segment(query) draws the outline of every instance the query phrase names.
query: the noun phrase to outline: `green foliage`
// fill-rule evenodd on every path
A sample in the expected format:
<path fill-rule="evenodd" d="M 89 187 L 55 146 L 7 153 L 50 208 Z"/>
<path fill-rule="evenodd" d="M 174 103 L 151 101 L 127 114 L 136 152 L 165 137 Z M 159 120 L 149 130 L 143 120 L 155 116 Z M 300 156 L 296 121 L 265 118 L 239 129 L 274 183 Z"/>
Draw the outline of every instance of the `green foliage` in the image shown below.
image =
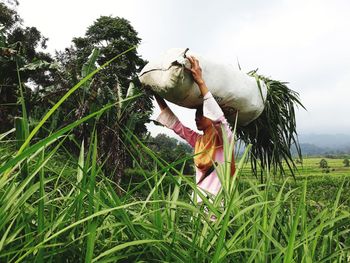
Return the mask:
<path fill-rule="evenodd" d="M 76 45 L 77 67 L 80 68 L 85 61 L 85 59 L 91 52 L 93 48 L 100 48 L 102 56 L 97 61 L 98 64 L 102 64 L 118 54 L 131 47 L 139 44 L 141 40 L 137 35 L 137 33 L 131 25 L 130 22 L 123 18 L 107 16 L 102 16 L 96 20 L 93 25 L 89 26 L 84 37 L 74 38 L 72 42 Z M 101 74 L 101 78 L 109 87 L 113 87 L 118 82 L 124 89 L 123 94 L 131 78 L 136 78 L 136 74 L 146 63 L 138 56 L 136 49 L 124 55 L 120 60 L 120 63 L 111 65 Z"/>
<path fill-rule="evenodd" d="M 0 133 L 9 130 L 13 125 L 15 116 L 20 116 L 19 103 L 20 94 L 18 86 L 18 81 L 17 69 L 21 68 L 21 80 L 24 84 L 30 81 L 32 85 L 37 86 L 48 85 L 51 81 L 51 72 L 56 69 L 50 68 L 52 59 L 47 53 L 37 52 L 37 47 L 46 48 L 46 40 L 36 27 L 26 27 L 22 26 L 20 17 L 12 6 L 0 2 L 0 125 Z M 28 110 L 33 102 L 33 94 L 30 88 L 23 84 L 23 92 L 28 102 Z M 41 67 L 33 70 L 28 64 L 42 63 Z"/>
<path fill-rule="evenodd" d="M 256 180 L 242 179 L 240 172 L 245 162 L 246 152 L 238 166 L 236 175 L 229 181 L 223 181 L 223 190 L 214 200 L 202 196 L 205 205 L 194 204 L 190 198 L 192 190 L 200 194 L 192 180 L 172 168 L 173 164 L 165 164 L 155 156 L 150 156 L 158 168 L 137 185 L 131 186 L 123 196 L 117 196 L 113 190 L 114 185 L 103 173 L 98 163 L 97 142 L 92 142 L 88 147 L 87 156 L 77 158 L 66 151 L 61 158 L 58 152 L 63 143 L 46 150 L 43 156 L 41 147 L 33 154 L 37 158 L 30 158 L 29 175 L 25 181 L 19 180 L 20 171 L 11 170 L 11 175 L 5 180 L 0 172 L 0 260 L 7 262 L 34 261 L 55 262 L 63 258 L 69 262 L 127 261 L 132 262 L 145 261 L 189 262 L 244 262 L 255 261 L 262 262 L 302 262 L 305 257 L 310 262 L 318 262 L 324 259 L 341 262 L 349 256 L 349 207 L 344 206 L 343 195 L 349 185 L 343 181 L 334 184 L 327 206 L 318 205 L 307 195 L 316 182 L 310 183 L 306 179 L 294 188 L 291 180 L 275 183 L 269 178 L 265 184 L 259 184 Z M 129 134 L 129 145 L 141 155 L 153 154 L 133 135 Z M 219 166 L 220 178 L 226 178 L 224 166 Z M 40 170 L 40 182 L 35 183 L 35 178 Z M 142 188 L 144 195 L 136 195 Z M 76 173 L 81 174 L 81 179 L 77 180 Z M 56 143 L 64 138 L 56 137 Z"/>
<path fill-rule="evenodd" d="M 6 28 L 10 28 L 16 23 L 20 21 L 20 19 L 16 11 L 12 8 L 11 7 L 10 3 L 6 3 L 9 5 L 7 5 L 3 2 L 1 2 L 0 5 L 0 25 L 4 26 Z M 9 2 L 8 0 L 7 2 Z"/>
<path fill-rule="evenodd" d="M 119 130 L 123 127 L 128 127 L 141 137 L 147 130 L 145 124 L 149 119 L 152 107 L 151 99 L 140 87 L 139 83 L 136 77 L 139 70 L 145 63 L 138 54 L 136 49 L 132 49 L 120 56 L 117 63 L 111 63 L 95 76 L 84 83 L 83 87 L 65 101 L 65 107 L 60 108 L 55 114 L 55 116 L 47 126 L 48 130 L 56 129 L 65 124 L 81 118 L 109 104 L 116 104 L 106 114 L 101 116 L 96 120 L 91 120 L 74 131 L 75 139 L 87 143 L 91 140 L 90 135 L 95 126 L 101 137 L 98 147 L 100 154 L 107 159 L 103 168 L 116 182 L 120 182 L 123 171 L 127 165 L 131 166 L 131 160 L 127 153 L 123 135 Z M 127 20 L 117 17 L 107 17 L 103 16 L 98 19 L 88 28 L 84 37 L 73 39 L 74 46 L 56 54 L 61 69 L 54 76 L 56 85 L 41 91 L 42 102 L 36 106 L 35 111 L 38 117 L 43 114 L 42 109 L 46 108 L 65 93 L 72 86 L 98 67 L 129 48 L 137 45 L 140 41 L 136 32 Z M 69 146 L 71 150 L 76 151 L 75 144 Z M 126 98 L 134 98 L 126 102 Z"/>
<path fill-rule="evenodd" d="M 7 6 L 1 2 L 1 22 L 6 27 L 0 27 L 0 73 L 0 131 L 6 131 L 13 127 L 13 118 L 22 114 L 19 106 L 21 98 L 25 97 L 28 114 L 29 128 L 33 129 L 39 121 L 71 88 L 95 70 L 100 65 L 112 60 L 117 54 L 121 54 L 117 63 L 110 63 L 98 74 L 84 82 L 82 88 L 75 90 L 73 94 L 64 100 L 65 106 L 52 111 L 52 118 L 45 120 L 45 124 L 36 136 L 44 138 L 53 131 L 59 129 L 72 122 L 109 105 L 114 104 L 107 114 L 101 116 L 97 119 L 91 119 L 73 131 L 74 137 L 73 141 L 67 141 L 65 146 L 78 155 L 76 141 L 90 142 L 91 131 L 96 128 L 101 137 L 98 141 L 98 147 L 100 154 L 107 158 L 103 170 L 118 182 L 124 169 L 132 161 L 126 152 L 123 136 L 120 131 L 120 127 L 128 127 L 141 137 L 147 131 L 145 124 L 149 119 L 152 107 L 151 99 L 139 87 L 137 72 L 146 64 L 133 47 L 140 43 L 137 33 L 126 19 L 115 17 L 109 17 L 103 16 L 98 19 L 88 28 L 84 37 L 73 39 L 74 46 L 56 54 L 55 61 L 47 54 L 35 51 L 39 45 L 46 48 L 46 40 L 35 27 L 22 27 L 20 19 L 15 10 L 11 8 L 9 1 Z M 23 90 L 21 95 L 18 86 L 18 68 L 20 73 Z M 30 81 L 31 89 L 24 84 Z"/>
<path fill-rule="evenodd" d="M 350 167 L 350 162 L 348 158 L 345 158 L 343 161 L 344 167 Z"/>
<path fill-rule="evenodd" d="M 291 90 L 287 87 L 286 83 L 270 79 L 257 74 L 257 70 L 247 73 L 255 77 L 260 85 L 258 80 L 262 80 L 267 85 L 267 96 L 265 102 L 265 108 L 261 115 L 255 120 L 246 126 L 237 128 L 239 138 L 247 144 L 252 144 L 251 157 L 251 163 L 254 174 L 258 177 L 258 170 L 262 171 L 260 174 L 261 182 L 264 182 L 263 173 L 265 169 L 276 175 L 284 175 L 288 170 L 294 177 L 296 165 L 291 152 L 292 145 L 297 150 L 298 159 L 302 160 L 301 150 L 298 142 L 296 129 L 295 108 L 297 106 L 304 107 L 300 101 L 298 93 Z M 286 164 L 287 168 L 283 165 Z"/>
<path fill-rule="evenodd" d="M 159 134 L 155 137 L 150 137 L 147 143 L 150 149 L 159 156 L 167 162 L 172 163 L 185 157 L 188 157 L 189 160 L 186 163 L 183 170 L 183 173 L 189 175 L 194 173 L 193 165 L 194 165 L 193 161 L 190 157 L 193 153 L 192 149 L 187 143 L 181 142 L 174 138 L 170 138 L 170 137 L 164 134 Z M 179 164 L 174 167 L 178 170 L 180 170 L 182 165 L 180 162 Z"/>
<path fill-rule="evenodd" d="M 313 201 L 313 205 L 318 211 L 323 208 L 330 207 L 333 203 L 329 201 L 333 198 L 339 187 L 344 181 L 344 190 L 340 198 L 340 203 L 346 207 L 350 208 L 350 194 L 349 190 L 350 184 L 350 176 L 343 176 L 325 175 L 323 176 L 319 176 L 311 177 L 307 179 L 306 178 L 302 178 L 297 181 L 297 186 L 303 181 L 308 180 L 309 189 L 308 190 L 308 199 Z"/>
<path fill-rule="evenodd" d="M 15 130 L 16 146 L 17 150 L 19 150 L 26 139 L 27 139 L 29 131 L 28 130 L 28 124 L 27 119 L 23 118 L 17 118 L 19 117 L 15 118 Z M 26 161 L 24 161 L 23 165 L 20 166 L 21 176 L 22 179 L 24 180 L 28 175 L 28 167 Z"/>
<path fill-rule="evenodd" d="M 327 163 L 326 159 L 321 159 L 319 163 L 319 167 L 322 168 L 328 168 L 329 166 L 328 165 L 328 161 Z"/>

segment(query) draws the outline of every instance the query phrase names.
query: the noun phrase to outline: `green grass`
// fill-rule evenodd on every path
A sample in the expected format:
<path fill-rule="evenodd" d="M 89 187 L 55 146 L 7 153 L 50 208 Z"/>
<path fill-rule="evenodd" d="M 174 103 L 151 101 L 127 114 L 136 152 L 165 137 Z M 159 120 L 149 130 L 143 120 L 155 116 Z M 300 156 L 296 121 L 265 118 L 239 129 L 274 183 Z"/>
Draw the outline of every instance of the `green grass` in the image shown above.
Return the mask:
<path fill-rule="evenodd" d="M 343 158 L 336 158 L 314 157 L 309 157 L 303 159 L 303 163 L 298 163 L 297 166 L 298 171 L 296 174 L 297 178 L 303 177 L 314 176 L 322 176 L 326 175 L 324 169 L 320 168 L 319 165 L 321 159 L 325 159 L 327 161 L 329 168 L 330 166 L 328 175 L 333 176 L 350 176 L 350 167 L 344 167 Z M 249 166 L 246 166 L 242 173 L 247 176 L 251 176 L 251 170 Z M 286 168 L 285 170 L 287 175 L 291 175 Z"/>
<path fill-rule="evenodd" d="M 239 171 L 247 169 L 242 159 L 236 177 L 227 184 L 217 198 L 210 202 L 205 198 L 209 212 L 205 212 L 205 207 L 191 203 L 190 192 L 182 189 L 194 188 L 192 181 L 187 177 L 172 169 L 172 164 L 159 163 L 158 169 L 152 172 L 148 182 L 144 181 L 133 187 L 124 195 L 120 197 L 115 194 L 113 183 L 105 177 L 100 169 L 95 144 L 91 144 L 87 154 L 76 158 L 64 152 L 59 143 L 56 148 L 47 149 L 44 156 L 39 154 L 29 162 L 29 178 L 23 181 L 19 180 L 21 171 L 14 171 L 0 187 L 1 210 L 0 215 L 0 261 L 13 262 L 29 261 L 54 262 L 64 257 L 68 262 L 140 262 L 290 262 L 343 262 L 349 255 L 349 208 L 342 205 L 341 200 L 344 193 L 350 187 L 340 182 L 328 201 L 328 205 L 316 207 L 314 201 L 307 198 L 307 192 L 314 187 L 309 180 L 301 180 L 300 185 L 294 184 L 292 178 L 279 183 L 270 180 L 265 184 L 260 184 L 254 179 L 243 178 Z M 6 147 L 0 147 L 2 154 L 14 154 L 8 142 Z M 146 188 L 147 196 L 137 196 L 132 193 Z M 141 155 L 150 154 L 144 145 Z M 218 218 L 214 223 L 209 218 L 213 214 Z M 326 176 L 319 175 L 320 180 Z"/>
<path fill-rule="evenodd" d="M 343 160 L 345 159 L 341 158 L 337 159 L 331 158 L 310 158 L 312 157 L 304 159 L 303 166 L 299 165 L 300 173 L 304 176 L 318 176 L 323 175 L 325 174 L 324 169 L 320 168 L 319 165 L 321 159 L 325 159 L 327 161 L 329 168 L 329 175 L 332 176 L 349 176 L 350 174 L 350 167 L 344 167 Z"/>
<path fill-rule="evenodd" d="M 350 211 L 350 167 L 344 167 L 343 158 L 308 157 L 303 159 L 303 164 L 298 164 L 298 172 L 294 179 L 289 180 L 287 184 L 290 188 L 302 187 L 303 183 L 307 180 L 308 186 L 306 197 L 310 202 L 314 208 L 314 211 L 318 211 L 322 208 L 332 206 L 335 192 L 336 193 L 339 187 L 343 183 L 344 190 L 340 198 L 340 204 L 344 206 Z M 242 173 L 243 182 L 247 177 L 250 181 L 253 177 L 249 166 L 246 166 Z M 325 172 L 325 169 L 319 167 L 320 159 L 325 159 L 330 167 L 329 172 Z M 284 178 L 291 176 L 288 174 L 284 177 L 275 176 L 277 177 L 273 180 L 277 183 L 283 183 Z"/>

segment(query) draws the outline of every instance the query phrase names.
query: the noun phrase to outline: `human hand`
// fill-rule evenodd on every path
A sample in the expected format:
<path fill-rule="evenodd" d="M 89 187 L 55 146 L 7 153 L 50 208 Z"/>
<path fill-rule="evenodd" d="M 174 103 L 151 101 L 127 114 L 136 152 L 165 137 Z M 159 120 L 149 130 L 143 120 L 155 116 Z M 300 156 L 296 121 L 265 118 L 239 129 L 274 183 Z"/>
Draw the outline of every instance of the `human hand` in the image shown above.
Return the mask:
<path fill-rule="evenodd" d="M 198 84 L 196 85 L 200 86 L 204 84 L 204 81 L 202 75 L 202 70 L 199 64 L 199 63 L 198 59 L 193 56 L 187 56 L 187 59 L 190 61 L 191 65 L 191 69 L 188 69 L 191 71 L 194 81 Z"/>
<path fill-rule="evenodd" d="M 197 84 L 202 95 L 203 96 L 205 96 L 208 91 L 208 89 L 206 85 L 202 76 L 202 70 L 199 64 L 199 61 L 193 56 L 189 56 L 186 58 L 190 61 L 191 65 L 191 69 L 189 69 L 191 72 L 194 80 Z"/>

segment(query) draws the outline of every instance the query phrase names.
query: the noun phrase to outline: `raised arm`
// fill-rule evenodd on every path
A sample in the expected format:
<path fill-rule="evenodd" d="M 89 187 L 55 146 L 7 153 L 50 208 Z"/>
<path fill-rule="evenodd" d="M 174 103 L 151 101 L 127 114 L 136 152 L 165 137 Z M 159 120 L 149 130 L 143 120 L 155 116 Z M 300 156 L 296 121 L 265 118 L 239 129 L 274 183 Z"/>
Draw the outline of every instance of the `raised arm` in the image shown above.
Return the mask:
<path fill-rule="evenodd" d="M 195 146 L 196 139 L 199 134 L 191 129 L 183 125 L 178 119 L 168 106 L 164 99 L 159 96 L 160 95 L 154 94 L 155 98 L 161 110 L 161 112 L 157 119 L 158 122 L 171 129 L 177 134 L 184 139 L 193 147 Z"/>
<path fill-rule="evenodd" d="M 211 93 L 208 89 L 204 80 L 202 76 L 202 70 L 197 59 L 193 56 L 188 56 L 187 58 L 191 64 L 191 69 L 189 69 L 191 72 L 194 80 L 198 86 L 204 101 L 203 104 L 203 115 L 211 120 L 215 123 L 222 123 L 229 139 L 229 141 L 232 137 L 232 132 L 224 115 L 220 107 Z"/>
<path fill-rule="evenodd" d="M 191 72 L 194 80 L 198 86 L 203 97 L 207 94 L 209 90 L 208 89 L 202 76 L 202 70 L 199 64 L 199 61 L 193 56 L 189 56 L 186 58 L 190 61 L 191 65 L 191 69 L 189 69 Z"/>
<path fill-rule="evenodd" d="M 157 94 L 155 92 L 154 96 L 162 112 L 165 108 L 169 107 L 168 106 L 165 100 Z"/>

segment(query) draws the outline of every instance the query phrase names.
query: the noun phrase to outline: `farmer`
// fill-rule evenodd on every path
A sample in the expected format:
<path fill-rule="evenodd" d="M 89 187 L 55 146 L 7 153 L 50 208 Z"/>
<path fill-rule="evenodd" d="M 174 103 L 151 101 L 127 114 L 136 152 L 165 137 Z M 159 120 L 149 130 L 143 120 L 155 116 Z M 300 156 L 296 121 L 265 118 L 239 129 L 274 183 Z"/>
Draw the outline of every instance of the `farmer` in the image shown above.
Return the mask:
<path fill-rule="evenodd" d="M 213 96 L 209 91 L 202 76 L 202 70 L 197 59 L 193 56 L 187 57 L 191 64 L 191 69 L 189 69 L 195 82 L 198 86 L 204 101 L 202 106 L 198 107 L 196 111 L 195 118 L 196 125 L 198 130 L 203 131 L 203 134 L 200 134 L 183 125 L 174 114 L 163 99 L 157 95 L 155 95 L 156 100 L 161 110 L 161 112 L 157 119 L 158 122 L 171 129 L 190 144 L 194 149 L 194 161 L 196 169 L 196 183 L 199 188 L 213 195 L 217 194 L 222 186 L 213 165 L 217 163 L 224 163 L 224 157 L 222 124 L 230 142 L 232 136 L 232 132 L 222 111 Z M 232 176 L 235 171 L 234 159 L 232 153 L 231 172 Z M 198 202 L 201 202 L 201 198 L 198 196 Z"/>

